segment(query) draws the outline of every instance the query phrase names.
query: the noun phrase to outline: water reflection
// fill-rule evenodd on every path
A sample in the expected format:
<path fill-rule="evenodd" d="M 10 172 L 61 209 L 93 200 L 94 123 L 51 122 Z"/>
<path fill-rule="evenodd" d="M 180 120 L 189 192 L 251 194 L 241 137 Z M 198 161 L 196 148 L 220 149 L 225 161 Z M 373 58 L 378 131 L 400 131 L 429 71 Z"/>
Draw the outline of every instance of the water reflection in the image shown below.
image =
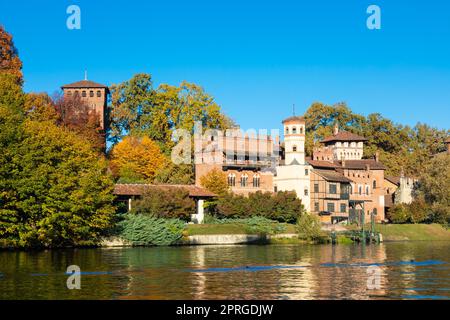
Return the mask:
<path fill-rule="evenodd" d="M 48 251 L 35 253 L 17 252 L 0 252 L 0 299 L 223 299 L 342 299 L 435 298 L 444 299 L 450 297 L 450 243 L 387 243 L 380 245 L 283 245 L 261 246 L 211 246 L 156 248 L 90 249 Z M 72 264 L 79 265 L 82 271 L 81 290 L 67 290 L 65 269 Z M 368 290 L 368 268 L 371 264 L 376 266 L 380 276 L 378 289 Z"/>

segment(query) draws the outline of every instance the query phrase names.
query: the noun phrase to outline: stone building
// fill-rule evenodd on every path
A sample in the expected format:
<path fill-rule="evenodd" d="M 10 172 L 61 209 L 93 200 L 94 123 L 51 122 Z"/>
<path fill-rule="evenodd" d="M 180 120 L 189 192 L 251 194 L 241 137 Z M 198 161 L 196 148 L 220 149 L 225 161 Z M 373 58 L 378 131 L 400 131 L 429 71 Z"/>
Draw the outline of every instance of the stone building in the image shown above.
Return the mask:
<path fill-rule="evenodd" d="M 278 142 L 275 143 L 272 137 L 267 135 L 257 135 L 245 134 L 240 130 L 231 130 L 225 135 L 215 135 L 196 137 L 195 142 L 195 184 L 201 187 L 201 178 L 213 169 L 217 169 L 223 171 L 226 175 L 229 187 L 233 193 L 244 195 L 257 191 L 268 192 L 273 192 L 273 174 L 275 165 L 279 161 L 278 156 Z"/>
<path fill-rule="evenodd" d="M 69 98 L 79 97 L 82 102 L 86 103 L 89 108 L 94 112 L 98 118 L 99 123 L 101 130 L 106 130 L 107 125 L 106 112 L 109 89 L 106 85 L 104 85 L 87 80 L 87 76 L 84 80 L 62 86 L 63 93 L 65 99 L 71 99 Z"/>

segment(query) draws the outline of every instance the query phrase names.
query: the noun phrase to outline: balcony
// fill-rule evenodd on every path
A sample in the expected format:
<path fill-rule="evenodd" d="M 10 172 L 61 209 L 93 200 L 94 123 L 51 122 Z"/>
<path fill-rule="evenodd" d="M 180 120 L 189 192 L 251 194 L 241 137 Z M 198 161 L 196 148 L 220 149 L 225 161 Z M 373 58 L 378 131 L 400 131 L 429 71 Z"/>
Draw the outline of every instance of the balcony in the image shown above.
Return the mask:
<path fill-rule="evenodd" d="M 349 200 L 350 198 L 350 194 L 348 193 L 341 193 L 340 196 L 340 200 Z"/>

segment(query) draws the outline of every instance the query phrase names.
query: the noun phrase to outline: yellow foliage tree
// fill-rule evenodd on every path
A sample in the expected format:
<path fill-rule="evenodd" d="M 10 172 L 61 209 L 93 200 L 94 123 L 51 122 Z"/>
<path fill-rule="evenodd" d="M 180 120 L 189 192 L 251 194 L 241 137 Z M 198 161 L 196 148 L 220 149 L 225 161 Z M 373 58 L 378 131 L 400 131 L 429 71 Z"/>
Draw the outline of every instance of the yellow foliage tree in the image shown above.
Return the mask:
<path fill-rule="evenodd" d="M 155 173 L 165 165 L 167 164 L 168 159 L 164 156 L 156 143 L 148 137 L 127 136 L 112 149 L 110 166 L 114 176 L 119 177 L 123 180 L 126 180 L 121 182 L 136 182 L 139 180 L 144 180 L 147 182 L 151 182 L 155 176 Z"/>
<path fill-rule="evenodd" d="M 200 182 L 203 187 L 212 192 L 218 195 L 224 195 L 228 192 L 229 188 L 228 186 L 226 174 L 220 170 L 216 168 L 215 168 L 200 178 Z"/>

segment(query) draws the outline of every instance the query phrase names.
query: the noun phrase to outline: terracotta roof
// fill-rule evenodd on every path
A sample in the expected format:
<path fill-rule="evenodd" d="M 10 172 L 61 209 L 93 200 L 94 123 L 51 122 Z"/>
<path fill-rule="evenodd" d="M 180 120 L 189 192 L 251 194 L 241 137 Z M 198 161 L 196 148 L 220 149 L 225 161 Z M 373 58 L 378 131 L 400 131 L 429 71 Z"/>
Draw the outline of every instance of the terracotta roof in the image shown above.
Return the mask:
<path fill-rule="evenodd" d="M 327 137 L 320 142 L 324 143 L 338 141 L 367 141 L 367 139 L 366 138 L 350 132 L 345 131 L 341 131 L 334 135 Z"/>
<path fill-rule="evenodd" d="M 345 160 L 345 166 L 342 166 L 342 161 L 335 161 L 331 162 L 329 161 L 311 160 L 307 160 L 308 163 L 315 168 L 331 168 L 350 169 L 365 170 L 367 165 L 369 165 L 370 169 L 375 170 L 384 170 L 387 168 L 383 164 L 372 159 L 364 159 L 362 160 Z"/>
<path fill-rule="evenodd" d="M 333 170 L 321 170 L 315 169 L 314 172 L 323 177 L 325 180 L 333 182 L 349 183 L 353 181 L 345 177 L 340 173 Z"/>
<path fill-rule="evenodd" d="M 87 80 L 83 80 L 77 82 L 65 85 L 64 85 L 60 88 L 104 88 L 108 89 L 109 88 L 105 85 L 100 84 L 92 81 Z"/>
<path fill-rule="evenodd" d="M 339 167 L 338 165 L 333 162 L 320 160 L 310 160 L 310 159 L 306 161 L 312 166 L 318 168 L 335 168 Z"/>
<path fill-rule="evenodd" d="M 136 196 L 141 196 L 146 192 L 153 189 L 156 191 L 159 189 L 176 189 L 174 188 L 184 189 L 189 191 L 189 196 L 192 197 L 209 198 L 216 197 L 217 195 L 207 190 L 194 185 L 166 185 L 168 184 L 161 185 L 139 184 L 116 184 L 113 192 L 115 195 Z"/>
<path fill-rule="evenodd" d="M 302 116 L 292 116 L 287 118 L 282 121 L 283 124 L 287 122 L 305 122 L 305 118 Z"/>
<path fill-rule="evenodd" d="M 373 170 L 386 170 L 386 167 L 380 162 L 378 162 L 372 159 L 364 159 L 362 160 L 345 160 L 345 166 L 342 166 L 342 161 L 335 161 L 335 162 L 339 167 L 349 169 L 355 169 L 362 170 L 366 169 L 366 166 L 369 165 L 370 169 Z"/>
<path fill-rule="evenodd" d="M 389 181 L 394 184 L 399 185 L 400 185 L 400 177 L 386 176 L 385 175 L 385 179 Z"/>

